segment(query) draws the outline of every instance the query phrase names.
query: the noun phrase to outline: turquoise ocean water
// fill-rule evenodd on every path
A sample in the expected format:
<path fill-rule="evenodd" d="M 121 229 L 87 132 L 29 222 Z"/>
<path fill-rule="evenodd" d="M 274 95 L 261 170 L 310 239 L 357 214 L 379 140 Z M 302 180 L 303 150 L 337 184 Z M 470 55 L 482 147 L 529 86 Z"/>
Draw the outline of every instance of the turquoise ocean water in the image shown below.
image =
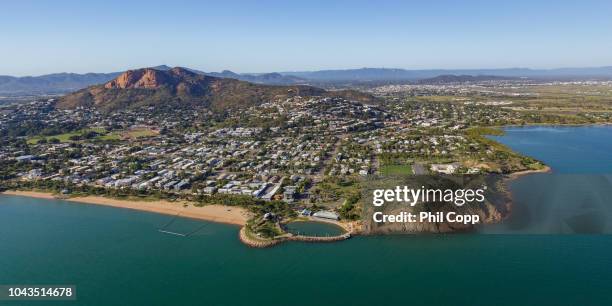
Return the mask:
<path fill-rule="evenodd" d="M 544 161 L 553 167 L 554 173 L 527 176 L 513 182 L 511 187 L 518 209 L 507 223 L 485 230 L 494 234 L 355 237 L 345 242 L 326 244 L 288 243 L 269 249 L 251 249 L 238 241 L 238 227 L 183 219 L 173 223 L 173 230 L 187 232 L 206 224 L 195 234 L 186 238 L 158 233 L 157 229 L 171 220 L 170 216 L 92 205 L 0 195 L 0 284 L 76 284 L 78 301 L 66 302 L 0 302 L 5 305 L 612 305 L 612 236 L 606 234 L 611 197 L 606 174 L 612 172 L 612 129 L 607 127 L 572 127 L 568 128 L 511 128 L 499 140 L 517 150 Z M 601 217 L 581 220 L 600 220 L 593 228 L 575 226 L 582 222 L 569 218 L 583 213 Z"/>

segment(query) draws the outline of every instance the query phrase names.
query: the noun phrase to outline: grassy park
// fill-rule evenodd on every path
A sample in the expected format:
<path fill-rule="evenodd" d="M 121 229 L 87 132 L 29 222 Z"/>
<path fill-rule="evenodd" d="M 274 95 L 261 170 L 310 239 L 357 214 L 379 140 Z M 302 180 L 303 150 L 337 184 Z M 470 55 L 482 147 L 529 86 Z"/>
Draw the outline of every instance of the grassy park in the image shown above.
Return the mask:
<path fill-rule="evenodd" d="M 381 174 L 386 176 L 389 175 L 409 175 L 413 174 L 412 166 L 408 165 L 384 165 L 386 166 L 382 166 L 380 170 Z"/>
<path fill-rule="evenodd" d="M 121 131 L 107 131 L 103 128 L 86 128 L 67 133 L 47 136 L 42 135 L 33 136 L 27 139 L 28 144 L 35 144 L 41 141 L 50 142 L 58 142 L 63 143 L 81 141 L 87 139 L 92 139 L 96 140 L 109 141 L 125 139 L 130 139 L 134 140 L 154 136 L 158 134 L 157 131 L 147 128 L 138 128 Z"/>

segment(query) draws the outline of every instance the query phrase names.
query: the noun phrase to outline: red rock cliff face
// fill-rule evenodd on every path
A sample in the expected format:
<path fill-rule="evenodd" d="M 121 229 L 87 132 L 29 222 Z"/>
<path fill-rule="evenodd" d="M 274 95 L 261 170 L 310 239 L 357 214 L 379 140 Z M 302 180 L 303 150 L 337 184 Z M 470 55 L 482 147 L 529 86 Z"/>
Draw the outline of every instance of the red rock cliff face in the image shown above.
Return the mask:
<path fill-rule="evenodd" d="M 168 74 L 154 69 L 141 69 L 137 70 L 128 70 L 115 79 L 105 84 L 104 87 L 108 89 L 113 88 L 120 88 L 124 89 L 129 88 L 142 88 L 153 89 L 172 82 L 172 81 Z"/>

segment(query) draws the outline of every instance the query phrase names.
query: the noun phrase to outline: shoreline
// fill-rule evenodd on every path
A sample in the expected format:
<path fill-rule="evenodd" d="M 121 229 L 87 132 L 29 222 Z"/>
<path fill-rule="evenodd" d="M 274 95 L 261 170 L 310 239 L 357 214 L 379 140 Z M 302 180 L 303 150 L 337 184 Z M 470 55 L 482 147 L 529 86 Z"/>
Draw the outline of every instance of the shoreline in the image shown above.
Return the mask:
<path fill-rule="evenodd" d="M 182 201 L 172 202 L 164 200 L 150 201 L 126 200 L 115 199 L 98 196 L 90 196 L 66 198 L 49 192 L 32 191 L 8 190 L 0 193 L 0 195 L 16 196 L 52 200 L 61 200 L 71 202 L 75 204 L 98 205 L 176 216 L 206 221 L 241 226 L 237 236 L 241 242 L 249 247 L 260 248 L 264 248 L 271 247 L 286 241 L 321 242 L 334 242 L 348 239 L 355 234 L 355 229 L 353 223 L 345 225 L 338 222 L 328 221 L 330 223 L 340 227 L 345 231 L 343 234 L 331 237 L 321 237 L 299 236 L 289 235 L 272 239 L 261 239 L 247 234 L 246 224 L 249 217 L 248 211 L 245 208 L 213 204 L 200 207 L 194 206 L 192 202 Z M 325 222 L 328 220 L 316 220 L 320 222 Z"/>
<path fill-rule="evenodd" d="M 544 168 L 536 170 L 527 170 L 511 173 L 507 175 L 508 180 L 513 180 L 523 176 L 539 173 L 550 173 L 552 172 L 552 168 L 548 165 L 544 165 Z"/>
<path fill-rule="evenodd" d="M 321 237 L 321 236 L 296 235 L 290 233 L 270 239 L 263 239 L 253 236 L 253 234 L 249 233 L 247 227 L 245 226 L 240 229 L 239 236 L 239 240 L 247 246 L 255 248 L 265 248 L 272 247 L 287 241 L 294 241 L 314 243 L 324 243 L 337 242 L 349 239 L 355 235 L 353 232 L 346 231 L 338 235 Z M 347 229 L 343 226 L 335 224 L 345 230 Z M 319 222 L 317 221 L 307 220 L 313 222 Z"/>
<path fill-rule="evenodd" d="M 109 198 L 98 196 L 91 196 L 67 198 L 57 197 L 53 194 L 48 192 L 30 191 L 19 191 L 11 190 L 0 193 L 3 195 L 20 196 L 43 199 L 60 200 L 68 201 L 77 204 L 87 204 L 98 205 L 156 213 L 168 215 L 176 215 L 183 217 L 207 221 L 244 226 L 248 218 L 248 213 L 244 208 L 238 207 L 213 204 L 199 207 L 192 205 L 192 203 L 184 201 L 172 202 L 164 200 L 150 201 L 144 201 L 122 200 Z"/>
<path fill-rule="evenodd" d="M 542 173 L 552 173 L 552 169 L 549 165 L 544 165 L 544 168 L 537 170 L 528 170 L 516 172 L 506 175 L 506 177 L 502 179 L 503 189 L 504 187 L 504 192 L 508 200 L 505 205 L 506 211 L 505 215 L 502 215 L 502 220 L 508 219 L 512 214 L 514 203 L 514 197 L 510 188 L 509 183 L 521 177 L 533 174 Z"/>
<path fill-rule="evenodd" d="M 524 128 L 533 127 L 584 127 L 593 126 L 597 127 L 602 126 L 612 126 L 612 122 L 599 122 L 595 123 L 564 123 L 566 124 L 560 123 L 531 123 L 520 125 L 522 124 L 515 124 L 495 126 L 490 126 L 494 128 L 499 128 L 501 129 L 510 127 L 511 128 L 519 128 L 526 127 Z"/>

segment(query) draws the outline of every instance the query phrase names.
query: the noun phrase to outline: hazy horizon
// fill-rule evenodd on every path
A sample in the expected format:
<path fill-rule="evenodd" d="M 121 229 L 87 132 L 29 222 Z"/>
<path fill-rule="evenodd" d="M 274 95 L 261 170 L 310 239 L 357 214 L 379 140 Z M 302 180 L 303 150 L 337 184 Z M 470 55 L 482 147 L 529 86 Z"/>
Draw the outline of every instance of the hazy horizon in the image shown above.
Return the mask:
<path fill-rule="evenodd" d="M 252 74 L 277 73 L 296 73 L 322 71 L 358 70 L 361 69 L 397 69 L 411 71 L 435 71 L 439 70 L 446 71 L 477 70 L 507 70 L 518 69 L 541 70 L 574 69 L 588 69 L 607 68 L 612 67 L 612 64 L 610 65 L 577 67 L 557 67 L 547 68 L 525 67 L 502 67 L 480 68 L 476 67 L 460 68 L 427 68 L 415 69 L 396 67 L 360 67 L 338 68 L 337 69 L 331 68 L 312 70 L 297 70 L 275 71 L 247 72 L 226 69 L 216 70 L 216 71 L 199 68 L 195 68 L 190 66 L 180 65 L 158 64 L 160 65 L 150 65 L 135 67 L 131 67 L 123 69 L 110 71 L 85 71 L 81 72 L 69 71 L 61 71 L 32 75 L 19 75 L 5 74 L 0 72 L 0 76 L 25 77 L 37 77 L 47 75 L 69 73 L 79 74 L 98 73 L 118 73 L 130 70 L 145 68 L 152 68 L 162 66 L 167 66 L 171 68 L 178 67 L 192 69 L 208 73 L 219 73 L 225 70 L 240 74 Z"/>
<path fill-rule="evenodd" d="M 283 1 L 239 1 L 229 2 L 187 1 L 179 3 L 148 1 L 110 1 L 86 3 L 67 1 L 37 1 L 7 2 L 0 13 L 0 26 L 5 29 L 0 38 L 3 43 L 0 53 L 0 75 L 33 76 L 63 72 L 83 73 L 92 72 L 114 72 L 169 63 L 209 72 L 227 70 L 244 73 L 356 69 L 363 67 L 382 67 L 412 70 L 447 69 L 498 69 L 524 67 L 543 69 L 574 67 L 603 67 L 612 65 L 612 42 L 604 37 L 610 37 L 612 2 L 594 0 L 577 3 L 570 1 L 485 1 L 439 1 L 435 3 L 388 1 L 375 3 L 367 1 L 312 1 L 295 3 Z"/>

